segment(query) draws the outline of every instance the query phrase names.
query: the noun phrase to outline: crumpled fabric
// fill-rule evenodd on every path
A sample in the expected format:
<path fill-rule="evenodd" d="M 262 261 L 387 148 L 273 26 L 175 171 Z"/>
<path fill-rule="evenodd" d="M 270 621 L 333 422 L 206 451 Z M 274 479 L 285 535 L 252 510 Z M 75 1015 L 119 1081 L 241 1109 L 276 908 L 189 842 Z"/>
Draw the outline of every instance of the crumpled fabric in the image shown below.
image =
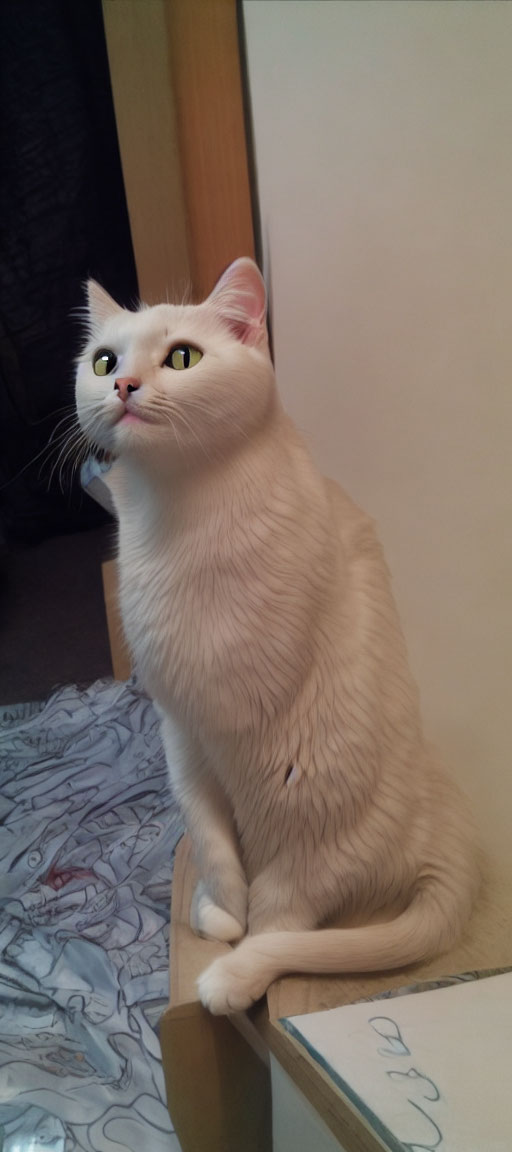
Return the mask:
<path fill-rule="evenodd" d="M 84 689 L 72 686 L 59 689 L 45 704 L 0 708 L 0 1143 L 4 1152 L 76 1152 L 141 1152 L 180 1152 L 167 1110 L 159 1044 L 155 1028 L 168 999 L 168 935 L 173 853 L 182 831 L 180 815 L 172 798 L 156 712 L 134 681 L 120 684 L 107 679 Z"/>

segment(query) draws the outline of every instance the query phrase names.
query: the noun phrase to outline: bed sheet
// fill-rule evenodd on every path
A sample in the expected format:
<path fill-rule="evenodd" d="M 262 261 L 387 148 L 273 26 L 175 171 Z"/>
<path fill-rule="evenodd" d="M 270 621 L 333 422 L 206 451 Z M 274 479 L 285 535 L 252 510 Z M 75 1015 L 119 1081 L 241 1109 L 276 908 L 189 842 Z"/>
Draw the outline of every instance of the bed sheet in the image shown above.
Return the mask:
<path fill-rule="evenodd" d="M 123 684 L 107 680 L 82 689 L 72 685 L 56 691 L 46 703 L 0 709 L 0 1146 L 3 1152 L 141 1152 L 180 1152 L 166 1107 L 157 1025 L 168 998 L 168 932 L 173 853 L 183 827 L 171 795 L 155 709 L 133 680 Z"/>

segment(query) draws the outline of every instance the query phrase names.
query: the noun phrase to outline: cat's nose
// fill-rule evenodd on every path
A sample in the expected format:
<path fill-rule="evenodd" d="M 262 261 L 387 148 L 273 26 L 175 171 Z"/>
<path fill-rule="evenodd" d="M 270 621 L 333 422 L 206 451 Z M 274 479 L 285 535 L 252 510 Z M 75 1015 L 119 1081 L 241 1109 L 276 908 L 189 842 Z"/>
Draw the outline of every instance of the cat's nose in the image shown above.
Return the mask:
<path fill-rule="evenodd" d="M 125 377 L 123 378 L 116 378 L 114 386 L 114 390 L 118 392 L 120 399 L 125 403 L 129 395 L 140 388 L 142 382 L 138 379 L 133 377 Z"/>

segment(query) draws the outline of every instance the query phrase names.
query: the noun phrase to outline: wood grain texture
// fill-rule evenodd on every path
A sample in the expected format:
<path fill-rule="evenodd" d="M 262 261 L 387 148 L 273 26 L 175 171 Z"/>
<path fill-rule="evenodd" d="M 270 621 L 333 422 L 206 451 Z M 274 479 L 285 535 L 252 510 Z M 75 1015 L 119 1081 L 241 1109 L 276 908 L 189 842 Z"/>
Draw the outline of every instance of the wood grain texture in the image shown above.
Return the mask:
<path fill-rule="evenodd" d="M 231 261 L 240 255 L 254 256 L 254 240 L 241 81 L 236 0 L 173 0 L 166 7 L 172 77 L 175 100 L 177 131 L 188 222 L 191 273 L 195 300 L 203 299 L 211 290 L 220 274 Z"/>
<path fill-rule="evenodd" d="M 162 1017 L 159 1028 L 169 1112 L 183 1152 L 272 1152 L 270 1073 L 226 1017 L 212 1017 L 200 1007 L 189 1006 L 188 1010 L 170 1010 Z"/>
<path fill-rule="evenodd" d="M 107 624 L 113 673 L 116 680 L 127 680 L 131 674 L 131 659 L 124 635 L 118 600 L 118 580 L 117 563 L 114 559 L 102 563 L 102 575 Z"/>
<path fill-rule="evenodd" d="M 103 0 L 103 15 L 118 136 L 130 224 L 141 299 L 150 304 L 182 297 L 190 286 L 190 268 L 185 201 L 183 189 L 169 52 L 167 18 L 168 0 Z"/>

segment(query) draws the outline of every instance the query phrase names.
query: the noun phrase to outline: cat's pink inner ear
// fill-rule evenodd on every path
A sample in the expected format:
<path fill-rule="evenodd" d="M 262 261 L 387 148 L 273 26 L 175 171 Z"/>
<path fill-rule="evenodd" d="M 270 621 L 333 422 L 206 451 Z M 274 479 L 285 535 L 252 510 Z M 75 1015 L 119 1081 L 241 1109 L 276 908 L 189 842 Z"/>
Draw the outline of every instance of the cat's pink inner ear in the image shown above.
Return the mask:
<path fill-rule="evenodd" d="M 264 281 L 256 264 L 250 258 L 240 258 L 230 265 L 221 277 L 208 299 L 218 314 L 229 326 L 231 330 L 242 343 L 254 346 L 266 341 L 266 293 Z"/>
<path fill-rule="evenodd" d="M 122 311 L 120 307 L 100 285 L 92 279 L 87 282 L 87 295 L 90 324 L 93 331 L 101 329 L 108 318 Z"/>

